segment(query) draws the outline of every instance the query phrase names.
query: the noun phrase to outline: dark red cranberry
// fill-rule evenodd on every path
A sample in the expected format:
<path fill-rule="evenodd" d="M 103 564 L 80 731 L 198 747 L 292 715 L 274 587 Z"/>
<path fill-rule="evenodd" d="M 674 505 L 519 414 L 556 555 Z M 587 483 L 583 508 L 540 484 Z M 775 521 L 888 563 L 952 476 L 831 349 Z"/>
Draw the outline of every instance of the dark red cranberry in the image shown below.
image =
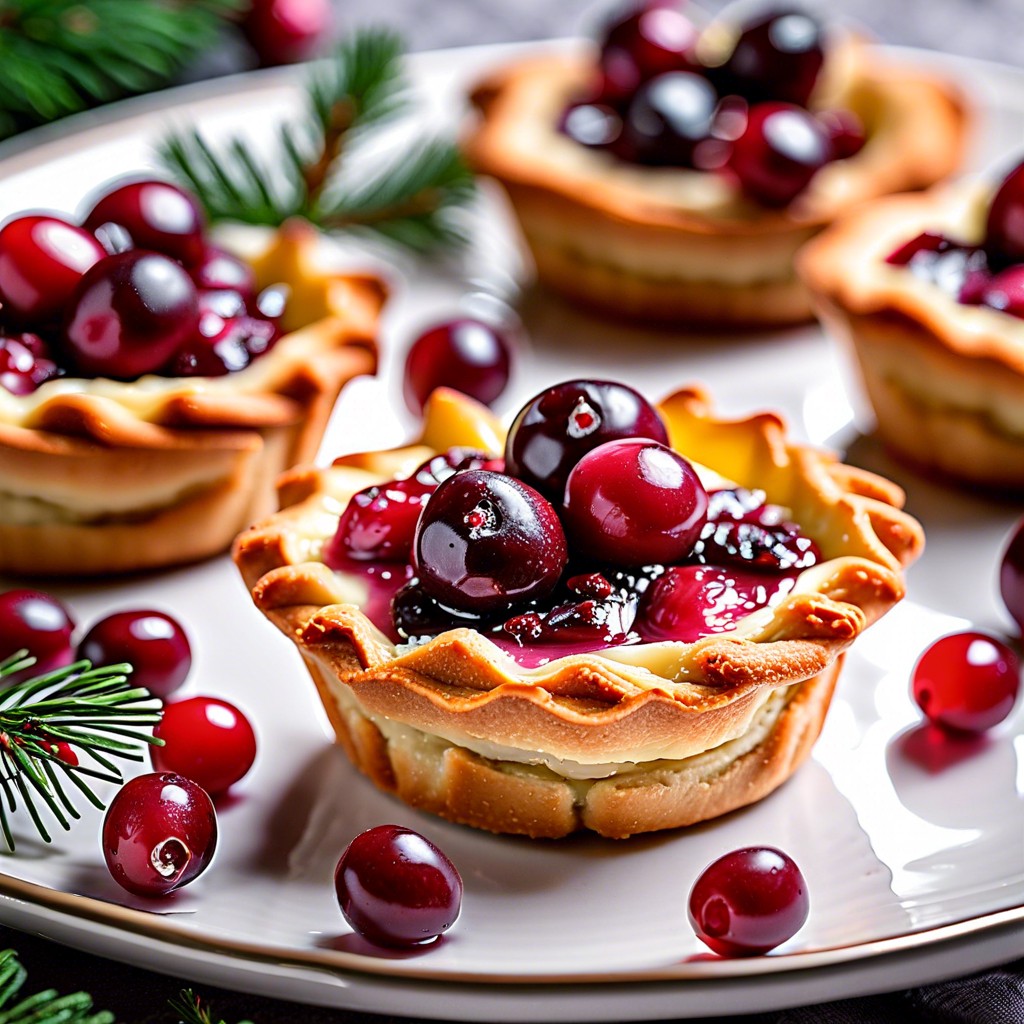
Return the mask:
<path fill-rule="evenodd" d="M 1016 317 L 1024 317 L 1024 265 L 1019 264 L 1007 268 L 989 279 L 982 290 L 980 298 L 981 303 Z"/>
<path fill-rule="evenodd" d="M 1005 546 L 1000 562 L 999 585 L 1002 599 L 1007 609 L 1022 631 L 1024 631 L 1024 519 L 1020 519 L 1014 527 Z"/>
<path fill-rule="evenodd" d="M 548 595 L 556 586 L 567 561 L 565 536 L 555 508 L 533 488 L 512 477 L 482 469 L 458 473 L 441 484 L 422 511 L 414 536 L 413 563 L 423 589 L 443 605 L 482 614 L 506 610 L 517 604 Z"/>
<path fill-rule="evenodd" d="M 0 593 L 0 661 L 25 648 L 37 661 L 30 668 L 4 678 L 3 683 L 7 685 L 70 664 L 73 659 L 74 650 L 71 638 L 76 625 L 69 611 L 59 600 L 44 592 L 28 589 L 16 589 Z"/>
<path fill-rule="evenodd" d="M 831 159 L 828 133 L 818 120 L 806 110 L 790 104 L 766 101 L 751 107 L 744 132 L 734 143 L 728 166 L 732 170 L 745 194 L 765 206 L 778 207 L 787 205 L 806 187 L 815 173 Z"/>
<path fill-rule="evenodd" d="M 625 439 L 608 442 L 585 454 L 570 472 L 566 486 L 563 516 L 572 551 L 616 565 L 668 564 L 684 560 L 690 554 L 704 526 L 707 510 L 707 493 L 689 462 L 669 447 L 643 439 Z"/>
<path fill-rule="evenodd" d="M 637 601 L 634 595 L 613 595 L 600 599 L 588 598 L 557 605 L 544 615 L 531 611 L 509 618 L 501 627 L 522 645 L 530 643 L 584 643 L 604 646 L 621 644 L 627 640 L 636 615 Z"/>
<path fill-rule="evenodd" d="M 907 266 L 916 277 L 935 285 L 961 303 L 975 304 L 983 302 L 992 280 L 986 254 L 983 249 L 964 246 L 942 236 L 926 232 L 912 239 L 893 252 L 887 259 L 890 264 Z M 1006 303 L 1005 293 L 993 293 L 993 304 Z"/>
<path fill-rule="evenodd" d="M 735 93 L 755 102 L 777 100 L 806 107 L 824 61 L 823 30 L 818 21 L 806 12 L 794 9 L 774 10 L 746 24 L 739 35 L 733 51 L 724 65 L 714 73 L 723 83 L 723 92 Z"/>
<path fill-rule="evenodd" d="M 507 472 L 523 480 L 560 505 L 570 470 L 586 452 L 608 441 L 622 438 L 641 437 L 668 444 L 667 431 L 658 413 L 642 395 L 624 384 L 597 380 L 572 380 L 550 388 L 531 399 L 518 413 L 508 433 L 505 455 Z"/>
<path fill-rule="evenodd" d="M 623 138 L 633 161 L 650 165 L 693 166 L 695 147 L 709 137 L 718 102 L 717 94 L 708 80 L 695 73 L 679 71 L 662 74 L 650 80 L 640 87 L 629 106 L 623 126 Z"/>
<path fill-rule="evenodd" d="M 203 258 L 205 245 L 203 236 L 205 225 L 202 210 L 193 196 L 171 183 L 155 180 L 124 183 L 101 196 L 84 219 L 84 227 L 94 232 L 108 224 L 116 224 L 126 231 L 137 249 L 153 250 L 188 265 L 198 264 Z"/>
<path fill-rule="evenodd" d="M 698 937 L 715 952 L 725 956 L 747 956 L 764 954 L 792 937 L 805 924 L 809 911 L 809 898 L 806 883 L 796 863 L 782 851 L 769 847 L 750 847 L 730 852 L 712 863 L 699 876 L 690 893 L 688 908 L 690 921 Z"/>
<path fill-rule="evenodd" d="M 481 616 L 468 611 L 444 607 L 422 589 L 418 581 L 413 579 L 396 591 L 392 599 L 390 608 L 391 620 L 398 635 L 406 639 L 433 636 L 456 627 L 478 628 L 483 622 Z"/>
<path fill-rule="evenodd" d="M 62 375 L 62 371 L 53 360 L 46 356 L 47 346 L 36 334 L 6 334 L 0 328 L 0 386 L 15 395 L 24 395 L 34 392 L 42 383 Z"/>
<path fill-rule="evenodd" d="M 434 941 L 454 924 L 460 912 L 463 886 L 459 873 L 447 856 L 425 837 L 409 829 L 395 825 L 379 825 L 356 836 L 342 854 L 335 871 L 335 890 L 342 913 L 351 927 L 367 940 L 383 946 L 408 947 Z"/>
<path fill-rule="evenodd" d="M 331 28 L 332 12 L 330 0 L 253 0 L 241 23 L 243 33 L 255 52 L 262 66 L 273 66 L 292 63 L 309 59 L 323 46 Z"/>
<path fill-rule="evenodd" d="M 163 372 L 169 376 L 221 376 L 244 369 L 256 358 L 268 351 L 280 337 L 280 328 L 274 322 L 244 314 L 224 318 L 209 308 L 200 312 L 198 328 L 191 338 L 184 342 Z M 232 292 L 206 293 L 206 298 L 217 296 L 240 300 L 238 293 Z"/>
<path fill-rule="evenodd" d="M 1014 264 L 1024 263 L 1024 162 L 1013 169 L 1002 182 L 991 202 L 987 216 L 984 248 L 993 267 L 1001 268 Z"/>
<path fill-rule="evenodd" d="M 204 245 L 201 257 L 197 263 L 188 268 L 199 292 L 210 291 L 227 291 L 240 294 L 247 301 L 256 297 L 256 279 L 254 271 L 250 265 L 221 248 L 208 243 Z"/>
<path fill-rule="evenodd" d="M 54 216 L 28 215 L 11 220 L 0 229 L 0 300 L 7 320 L 37 327 L 59 319 L 75 288 L 87 270 L 105 257 L 105 250 L 88 232 Z"/>
<path fill-rule="evenodd" d="M 571 104 L 563 113 L 558 126 L 560 131 L 579 144 L 587 147 L 604 148 L 613 146 L 619 139 L 622 133 L 622 119 L 619 113 L 609 105 L 593 102 L 584 102 Z"/>
<path fill-rule="evenodd" d="M 95 665 L 106 665 L 127 662 L 133 666 L 131 682 L 162 698 L 166 698 L 183 684 L 191 666 L 191 648 L 186 634 L 178 622 L 169 615 L 154 610 L 134 610 L 114 613 L 96 622 L 78 644 L 78 657 L 87 659 Z"/>
<path fill-rule="evenodd" d="M 945 236 L 932 232 L 923 232 L 901 245 L 886 257 L 886 262 L 892 265 L 901 266 L 908 265 L 920 253 L 933 254 L 947 251 L 953 245 Z"/>
<path fill-rule="evenodd" d="M 192 881 L 208 866 L 214 855 L 218 833 L 216 814 L 209 795 L 194 782 L 174 773 L 151 773 L 128 781 L 115 796 L 106 813 L 102 831 L 103 854 L 112 878 L 134 895 L 151 897 L 164 895 Z"/>
<path fill-rule="evenodd" d="M 251 724 L 243 712 L 227 701 L 207 696 L 196 697 L 165 703 L 161 722 L 154 728 L 154 736 L 164 741 L 164 746 L 154 746 L 151 751 L 153 766 L 157 771 L 175 772 L 196 783 L 212 796 L 220 795 L 246 774 L 254 762 L 256 754 L 256 737 Z"/>
<path fill-rule="evenodd" d="M 940 727 L 955 732 L 978 733 L 989 729 L 1005 719 L 1013 709 L 1019 688 L 1020 668 L 1016 654 L 1000 640 L 975 631 L 968 631 L 943 637 L 931 644 L 920 657 L 912 672 L 912 690 L 915 701 L 929 720 Z"/>
<path fill-rule="evenodd" d="M 468 317 L 437 324 L 417 337 L 408 351 L 404 371 L 404 395 L 409 408 L 415 412 L 420 413 L 433 390 L 442 386 L 453 388 L 489 405 L 501 395 L 508 383 L 511 365 L 511 347 L 504 335 L 488 324 Z"/>
<path fill-rule="evenodd" d="M 866 133 L 863 123 L 857 114 L 848 110 L 832 110 L 819 113 L 818 117 L 827 131 L 831 150 L 831 158 L 835 160 L 848 159 L 860 152 L 866 142 Z"/>

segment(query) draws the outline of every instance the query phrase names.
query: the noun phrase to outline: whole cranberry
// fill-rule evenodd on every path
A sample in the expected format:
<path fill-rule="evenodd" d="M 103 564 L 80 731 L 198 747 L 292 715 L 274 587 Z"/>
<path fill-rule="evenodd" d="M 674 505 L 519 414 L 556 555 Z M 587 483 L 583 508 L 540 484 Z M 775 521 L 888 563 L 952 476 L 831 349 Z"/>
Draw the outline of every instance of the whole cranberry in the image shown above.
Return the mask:
<path fill-rule="evenodd" d="M 253 0 L 241 24 L 244 35 L 255 51 L 262 66 L 272 66 L 310 59 L 321 46 L 331 29 L 332 11 L 330 0 Z"/>
<path fill-rule="evenodd" d="M 28 215 L 13 219 L 0 228 L 0 295 L 6 319 L 31 326 L 40 326 L 59 320 L 75 288 L 87 270 L 105 257 L 106 253 L 97 240 L 86 231 L 54 216 Z"/>
<path fill-rule="evenodd" d="M 507 436 L 505 453 L 506 471 L 534 487 L 560 506 L 569 472 L 585 453 L 609 440 L 641 436 L 667 445 L 667 431 L 658 413 L 644 397 L 627 385 L 599 380 L 572 380 L 545 390 L 526 403 L 514 419 Z"/>
<path fill-rule="evenodd" d="M 689 557 L 705 523 L 708 505 L 707 493 L 689 462 L 667 446 L 639 438 L 607 442 L 584 455 L 568 475 L 562 516 L 572 551 L 617 565 L 671 564 Z"/>
<path fill-rule="evenodd" d="M 207 793 L 194 782 L 174 773 L 153 773 L 133 778 L 116 794 L 106 812 L 102 830 L 102 849 L 107 866 L 114 880 L 126 890 L 140 896 L 151 897 L 165 895 L 195 879 L 210 864 L 216 848 L 218 831 L 215 809 Z"/>
<path fill-rule="evenodd" d="M 173 184 L 157 180 L 142 180 L 122 184 L 101 196 L 84 219 L 84 226 L 94 233 L 107 224 L 117 224 L 126 231 L 137 249 L 153 250 L 188 265 L 199 263 L 204 255 L 204 216 L 198 203 L 192 195 Z"/>
<path fill-rule="evenodd" d="M 1019 264 L 1008 267 L 986 281 L 980 297 L 981 303 L 998 310 L 1019 318 L 1024 317 L 1024 265 Z"/>
<path fill-rule="evenodd" d="M 0 385 L 12 394 L 25 395 L 34 392 L 42 383 L 60 376 L 62 372 L 55 362 L 47 356 L 47 347 L 38 335 L 27 333 L 9 333 L 0 327 Z"/>
<path fill-rule="evenodd" d="M 725 956 L 762 955 L 791 938 L 804 924 L 809 912 L 809 898 L 806 883 L 796 863 L 786 853 L 771 847 L 751 847 L 733 851 L 713 862 L 701 873 L 691 891 L 688 905 L 689 919 L 698 937 L 715 952 Z"/>
<path fill-rule="evenodd" d="M 25 648 L 36 660 L 34 666 L 4 678 L 5 686 L 69 664 L 73 661 L 74 649 L 72 643 L 75 622 L 65 605 L 50 594 L 32 589 L 14 589 L 0 593 L 0 661 Z"/>
<path fill-rule="evenodd" d="M 209 310 L 201 311 L 197 331 L 180 346 L 172 360 L 162 371 L 165 375 L 179 377 L 206 376 L 216 377 L 243 370 L 256 358 L 270 350 L 282 334 L 276 322 L 243 313 L 225 318 Z M 240 298 L 236 292 L 221 292 L 212 294 Z"/>
<path fill-rule="evenodd" d="M 356 932 L 368 940 L 383 946 L 408 947 L 434 941 L 454 924 L 460 911 L 464 885 L 458 871 L 446 855 L 422 835 L 398 825 L 379 825 L 356 836 L 339 859 L 335 873 L 336 896 L 345 919 Z"/>
<path fill-rule="evenodd" d="M 558 126 L 560 131 L 578 144 L 593 148 L 604 148 L 613 146 L 620 138 L 623 128 L 622 119 L 618 111 L 605 103 L 595 102 L 580 102 L 569 105 L 563 113 Z"/>
<path fill-rule="evenodd" d="M 205 242 L 200 259 L 188 268 L 199 292 L 209 291 L 229 291 L 239 294 L 246 301 L 256 298 L 256 280 L 255 273 L 250 265 L 220 247 Z"/>
<path fill-rule="evenodd" d="M 1007 609 L 1019 627 L 1024 632 L 1024 519 L 1020 519 L 1014 526 L 1007 541 L 1001 558 L 999 574 L 999 586 L 1002 599 Z"/>
<path fill-rule="evenodd" d="M 132 610 L 114 613 L 96 622 L 78 644 L 78 657 L 87 659 L 95 665 L 106 665 L 127 662 L 133 666 L 132 683 L 148 690 L 158 697 L 166 698 L 183 684 L 191 666 L 191 649 L 187 636 L 179 623 L 164 612 L 150 610 Z"/>
<path fill-rule="evenodd" d="M 992 200 L 987 214 L 984 246 L 991 266 L 999 268 L 1014 264 L 1024 263 L 1024 162 L 1012 169 L 999 187 Z"/>
<path fill-rule="evenodd" d="M 413 563 L 422 588 L 442 605 L 481 614 L 508 609 L 517 604 L 548 595 L 556 585 L 567 562 L 565 535 L 554 507 L 533 488 L 505 474 L 478 468 L 455 474 L 439 486 L 421 512 L 414 537 Z"/>
<path fill-rule="evenodd" d="M 646 82 L 636 93 L 627 111 L 623 131 L 624 142 L 635 162 L 652 165 L 693 166 L 695 147 L 709 136 L 718 101 L 714 88 L 705 78 L 690 72 L 679 71 L 662 74 Z"/>
<path fill-rule="evenodd" d="M 71 297 L 66 316 L 64 332 L 66 344 L 78 370 L 84 374 L 130 380 L 163 367 L 198 327 L 198 305 L 195 286 L 180 265 L 164 255 L 144 250 L 133 250 L 104 258 L 84 275 Z"/>
<path fill-rule="evenodd" d="M 736 177 L 744 193 L 764 206 L 779 207 L 787 205 L 807 186 L 814 174 L 830 160 L 832 155 L 827 131 L 813 115 L 799 107 L 786 103 L 764 102 L 750 108 L 746 129 L 734 142 L 728 165 Z"/>

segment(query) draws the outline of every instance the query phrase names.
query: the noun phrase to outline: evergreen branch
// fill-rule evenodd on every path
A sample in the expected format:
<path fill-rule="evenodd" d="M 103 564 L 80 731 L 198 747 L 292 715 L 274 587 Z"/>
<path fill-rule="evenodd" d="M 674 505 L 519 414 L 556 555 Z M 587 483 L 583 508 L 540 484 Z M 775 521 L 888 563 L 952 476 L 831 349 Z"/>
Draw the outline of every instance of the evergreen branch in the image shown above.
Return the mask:
<path fill-rule="evenodd" d="M 8 1002 L 17 997 L 27 978 L 27 972 L 11 948 L 0 952 L 0 1024 L 113 1024 L 115 1017 L 108 1011 L 92 1012 L 93 998 L 84 991 L 62 996 L 53 989 L 45 990 L 23 999 L 11 1007 Z"/>
<path fill-rule="evenodd" d="M 211 1011 L 203 1007 L 200 1000 L 191 989 L 183 989 L 176 998 L 169 1000 L 169 1007 L 179 1016 L 179 1024 L 226 1024 L 223 1020 L 215 1022 Z M 248 1021 L 242 1021 L 238 1024 L 253 1024 Z"/>

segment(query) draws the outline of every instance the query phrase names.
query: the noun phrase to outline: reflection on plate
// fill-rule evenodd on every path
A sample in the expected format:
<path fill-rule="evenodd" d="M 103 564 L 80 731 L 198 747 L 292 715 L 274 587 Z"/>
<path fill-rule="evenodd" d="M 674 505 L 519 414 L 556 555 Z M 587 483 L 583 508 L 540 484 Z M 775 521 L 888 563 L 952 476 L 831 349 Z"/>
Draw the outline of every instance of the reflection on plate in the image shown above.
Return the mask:
<path fill-rule="evenodd" d="M 1001 544 L 1017 510 L 955 494 L 909 477 L 851 429 L 836 356 L 815 328 L 764 337 L 682 338 L 595 321 L 532 293 L 520 305 L 531 340 L 502 411 L 509 413 L 543 384 L 581 374 L 618 377 L 656 397 L 687 380 L 707 383 L 725 413 L 767 406 L 785 410 L 799 434 L 815 442 L 839 441 L 853 461 L 895 476 L 907 485 L 911 509 L 927 526 L 930 548 L 911 574 L 911 598 L 867 634 L 849 659 L 814 759 L 777 793 L 754 807 L 693 830 L 614 843 L 587 836 L 553 843 L 494 837 L 423 816 L 373 789 L 331 744 L 321 709 L 293 649 L 256 614 L 227 558 L 154 576 L 91 586 L 54 586 L 85 622 L 118 607 L 162 607 L 186 623 L 194 640 L 195 667 L 184 692 L 223 695 L 245 709 L 259 729 L 260 753 L 255 769 L 219 809 L 222 835 L 216 863 L 202 879 L 167 901 L 144 905 L 126 896 L 107 876 L 98 851 L 99 819 L 92 814 L 47 848 L 22 826 L 17 855 L 2 857 L 0 921 L 107 955 L 184 976 L 286 998 L 389 1013 L 486 1020 L 628 1020 L 738 1013 L 905 986 L 967 971 L 1024 953 L 1024 769 L 1023 713 L 973 745 L 934 744 L 907 695 L 909 667 L 930 639 L 967 624 L 999 632 L 1010 624 L 996 601 L 994 580 Z M 0 160 L 0 216 L 38 204 L 70 210 L 114 169 L 148 166 L 152 141 L 167 123 L 195 117 L 207 131 L 252 120 L 266 124 L 292 110 L 298 95 L 291 72 L 275 71 L 124 105 L 118 115 L 91 116 L 82 132 L 57 136 Z M 338 854 L 358 830 L 386 821 L 409 825 L 435 841 L 460 868 L 467 886 L 462 919 L 438 946 L 413 953 L 385 955 L 352 937 L 335 905 L 331 880 Z M 400 442 L 411 428 L 401 409 L 399 372 L 404 344 L 418 326 L 459 306 L 513 299 L 520 266 L 501 200 L 489 194 L 479 217 L 471 277 L 405 265 L 386 321 L 384 372 L 347 390 L 324 442 L 323 455 Z M 734 962 L 709 957 L 686 923 L 688 889 L 704 865 L 730 849 L 749 844 L 776 844 L 796 858 L 809 882 L 813 912 L 803 931 L 770 956 Z M 423 116 L 450 119 L 464 83 L 501 57 L 501 51 L 484 48 L 417 58 L 414 68 L 430 104 Z M 1003 102 L 1024 80 L 1006 69 L 949 61 L 988 92 L 993 153 L 1019 134 L 1024 114 Z"/>

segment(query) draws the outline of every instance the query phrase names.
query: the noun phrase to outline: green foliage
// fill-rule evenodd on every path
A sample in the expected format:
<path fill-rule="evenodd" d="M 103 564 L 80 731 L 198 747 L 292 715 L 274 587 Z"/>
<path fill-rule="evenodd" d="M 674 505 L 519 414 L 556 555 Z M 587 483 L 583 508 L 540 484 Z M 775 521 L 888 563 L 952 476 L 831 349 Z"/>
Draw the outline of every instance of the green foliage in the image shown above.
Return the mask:
<path fill-rule="evenodd" d="M 223 1020 L 215 1021 L 210 1010 L 202 1006 L 199 998 L 189 989 L 184 989 L 177 998 L 169 1001 L 170 1008 L 179 1016 L 179 1024 L 226 1024 Z M 247 1021 L 243 1021 L 238 1024 L 252 1024 Z"/>
<path fill-rule="evenodd" d="M 113 1024 L 115 1017 L 109 1011 L 92 1012 L 93 1001 L 91 996 L 83 992 L 62 996 L 51 988 L 15 1002 L 26 980 L 27 973 L 14 950 L 8 949 L 0 952 L 0 1024 Z"/>

